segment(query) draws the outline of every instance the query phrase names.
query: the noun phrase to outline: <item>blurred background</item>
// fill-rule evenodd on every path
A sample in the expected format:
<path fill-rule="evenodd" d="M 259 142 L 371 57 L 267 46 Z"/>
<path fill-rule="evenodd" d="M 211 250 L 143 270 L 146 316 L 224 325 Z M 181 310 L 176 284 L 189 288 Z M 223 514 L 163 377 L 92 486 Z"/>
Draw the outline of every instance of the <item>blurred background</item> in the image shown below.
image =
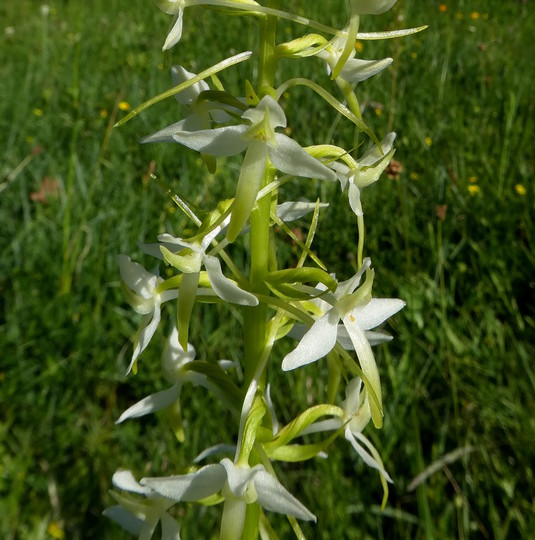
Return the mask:
<path fill-rule="evenodd" d="M 534 538 L 535 391 L 534 120 L 534 6 L 528 0 L 401 0 L 385 15 L 361 18 L 362 32 L 428 25 L 426 32 L 386 42 L 359 41 L 356 47 L 361 58 L 394 57 L 390 69 L 358 86 L 365 119 L 381 137 L 392 129 L 398 133 L 396 157 L 381 180 L 362 192 L 367 228 L 366 251 L 376 267 L 375 296 L 401 297 L 408 305 L 388 326 L 396 340 L 376 350 L 383 383 L 386 423 L 381 431 L 366 428 L 395 483 L 383 512 L 378 475 L 365 467 L 342 440 L 327 459 L 279 469 L 286 485 L 318 516 L 318 526 L 303 525 L 308 538 L 462 538 Z M 175 62 L 197 72 L 236 52 L 255 48 L 255 23 L 246 17 L 229 18 L 211 10 L 187 8 L 183 41 L 165 59 L 160 50 L 172 19 L 144 0 L 5 1 L 0 4 L 0 144 L 0 537 L 8 539 L 130 538 L 100 514 L 113 501 L 109 493 L 113 471 L 130 467 L 137 476 L 178 473 L 207 445 L 233 440 L 215 400 L 186 388 L 184 394 L 187 441 L 181 446 L 170 432 L 164 413 L 116 426 L 114 422 L 126 407 L 165 385 L 158 374 L 163 331 L 144 355 L 138 376 L 124 377 L 139 317 L 125 303 L 120 288 L 117 255 L 125 252 L 149 267 L 155 263 L 141 255 L 137 242 L 151 242 L 164 230 L 178 233 L 185 222 L 168 197 L 148 177 L 152 170 L 193 203 L 208 208 L 234 193 L 237 161 L 221 160 L 216 176 L 207 174 L 194 153 L 174 145 L 138 145 L 139 138 L 181 118 L 174 98 L 161 103 L 116 130 L 111 126 L 129 110 L 172 85 L 167 68 Z M 314 251 L 342 279 L 355 273 L 355 221 L 338 187 L 302 180 L 284 189 L 283 198 L 321 196 L 333 202 L 322 216 Z M 329 141 L 348 148 L 366 141 L 311 92 L 301 88 L 284 97 L 292 135 L 304 145 Z M 277 409 L 285 420 L 324 395 L 322 363 L 283 376 L 275 360 L 271 372 Z M 205 307 L 196 310 L 192 338 L 201 359 L 227 358 L 240 334 L 227 309 Z M 220 510 L 178 507 L 184 538 L 213 538 Z M 286 1 L 284 6 L 340 28 L 348 18 L 345 2 Z M 281 78 L 301 74 L 323 83 L 328 79 L 317 60 L 281 62 Z M 221 75 L 226 87 L 242 94 L 249 67 L 245 63 Z M 282 21 L 280 40 L 301 36 L 304 29 Z M 281 258 L 292 261 L 296 247 L 282 238 Z M 287 522 L 274 518 L 282 538 L 290 538 Z"/>

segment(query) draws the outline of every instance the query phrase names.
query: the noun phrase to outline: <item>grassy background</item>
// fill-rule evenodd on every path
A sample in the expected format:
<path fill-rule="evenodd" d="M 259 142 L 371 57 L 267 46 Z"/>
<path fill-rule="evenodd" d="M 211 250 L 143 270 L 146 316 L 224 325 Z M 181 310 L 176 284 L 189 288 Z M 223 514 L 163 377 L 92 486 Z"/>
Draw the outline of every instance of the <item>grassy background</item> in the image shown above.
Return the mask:
<path fill-rule="evenodd" d="M 285 470 L 285 481 L 320 519 L 317 528 L 306 527 L 308 538 L 532 538 L 535 530 L 533 466 L 535 462 L 534 286 L 534 70 L 532 57 L 535 16 L 528 2 L 459 0 L 440 3 L 430 0 L 401 0 L 389 14 L 363 20 L 363 30 L 430 24 L 425 34 L 386 43 L 363 43 L 362 57 L 394 56 L 394 67 L 358 88 L 367 121 L 381 134 L 393 127 L 398 133 L 396 160 L 404 167 L 397 179 L 386 177 L 363 193 L 367 222 L 367 251 L 377 268 L 376 295 L 401 297 L 408 305 L 391 323 L 396 340 L 376 352 L 383 376 L 386 416 L 382 432 L 368 430 L 395 481 L 386 511 L 381 513 L 378 477 L 362 465 L 342 442 L 328 459 Z M 107 492 L 115 468 L 131 467 L 139 476 L 177 470 L 207 445 L 231 439 L 211 399 L 201 400 L 186 389 L 186 419 L 198 428 L 185 446 L 175 444 L 162 415 L 118 426 L 113 423 L 123 409 L 164 383 L 158 378 L 158 342 L 147 351 L 140 374 L 126 381 L 123 375 L 131 350 L 130 339 L 139 321 L 123 300 L 118 281 L 117 253 L 139 254 L 136 241 L 150 241 L 165 228 L 178 230 L 182 222 L 165 196 L 146 180 L 153 159 L 159 174 L 195 201 L 207 206 L 232 193 L 233 160 L 201 185 L 194 154 L 170 145 L 138 146 L 138 139 L 177 118 L 174 101 L 164 102 L 118 130 L 111 130 L 121 101 L 137 104 L 168 87 L 169 79 L 159 49 L 170 19 L 147 1 L 50 2 L 50 14 L 42 14 L 40 2 L 22 0 L 0 4 L 0 72 L 3 98 L 0 102 L 0 248 L 0 537 L 5 538 L 126 538 L 120 530 L 99 516 L 111 500 Z M 171 60 L 198 71 L 232 52 L 254 47 L 251 21 L 239 18 L 223 34 L 216 15 L 197 10 Z M 334 201 L 322 219 L 315 250 L 341 278 L 354 272 L 354 222 L 334 187 L 315 184 L 306 187 L 310 199 L 320 194 Z M 344 147 L 355 143 L 355 133 L 306 91 L 292 92 L 288 116 L 296 138 L 306 144 L 331 138 Z M 193 336 L 200 357 L 225 358 L 239 329 L 222 310 L 198 310 Z M 321 364 L 284 378 L 272 368 L 274 381 L 293 401 L 276 403 L 283 415 L 297 412 L 320 387 Z M 209 538 L 219 512 L 180 508 L 184 538 Z M 347 17 L 343 1 L 332 1 L 330 13 L 318 2 L 310 9 L 327 22 L 341 27 Z M 288 73 L 304 72 L 321 81 L 317 63 L 285 63 Z M 248 72 L 243 65 L 224 77 L 230 87 Z M 295 35 L 295 26 L 281 23 L 281 39 Z M 422 470 L 430 474 L 414 488 L 411 482 Z M 285 196 L 303 192 L 303 183 L 287 189 Z M 274 520 L 286 538 L 284 520 Z M 295 0 L 288 4 L 300 9 L 306 2 Z"/>

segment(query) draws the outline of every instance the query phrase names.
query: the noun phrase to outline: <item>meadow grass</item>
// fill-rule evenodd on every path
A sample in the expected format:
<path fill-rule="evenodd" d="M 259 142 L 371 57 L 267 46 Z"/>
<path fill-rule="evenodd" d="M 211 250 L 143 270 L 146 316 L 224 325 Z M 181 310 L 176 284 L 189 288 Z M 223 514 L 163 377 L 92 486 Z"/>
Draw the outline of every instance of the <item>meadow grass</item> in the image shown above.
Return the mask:
<path fill-rule="evenodd" d="M 387 73 L 360 85 L 365 118 L 381 135 L 392 128 L 398 133 L 397 168 L 362 194 L 367 221 L 367 252 L 378 269 L 375 295 L 401 297 L 408 305 L 390 324 L 396 340 L 376 351 L 384 386 L 385 427 L 380 431 L 367 430 L 395 481 L 386 510 L 381 511 L 378 476 L 363 466 L 343 443 L 331 450 L 329 459 L 283 468 L 285 483 L 319 517 L 317 527 L 303 527 L 309 538 L 531 538 L 535 529 L 533 465 L 535 461 L 534 283 L 534 66 L 529 53 L 535 31 L 535 15 L 526 2 L 443 1 L 401 0 L 389 14 L 363 20 L 363 31 L 430 24 L 423 34 L 386 43 L 363 42 L 362 57 L 394 56 L 396 62 Z M 115 469 L 128 466 L 139 475 L 178 473 L 205 446 L 230 440 L 214 401 L 185 389 L 186 419 L 193 427 L 186 445 L 176 443 L 162 414 L 117 426 L 113 422 L 127 406 L 164 385 L 158 377 L 160 342 L 150 346 L 137 377 L 124 378 L 138 317 L 125 305 L 119 285 L 117 255 L 124 252 L 147 264 L 135 243 L 152 240 L 167 227 L 178 232 L 184 223 L 170 200 L 147 179 L 153 160 L 158 174 L 194 202 L 208 207 L 233 192 L 234 161 L 226 161 L 215 176 L 200 180 L 195 156 L 171 145 L 140 146 L 137 140 L 175 119 L 175 100 L 162 103 L 119 129 L 110 128 L 128 105 L 136 105 L 170 86 L 166 63 L 192 62 L 185 67 L 198 71 L 230 53 L 239 41 L 247 49 L 255 46 L 250 22 L 240 17 L 222 33 L 216 15 L 198 11 L 180 46 L 165 60 L 159 50 L 170 19 L 147 1 L 50 2 L 48 15 L 36 1 L 21 0 L 0 5 L 0 75 L 2 80 L 0 194 L 0 538 L 128 538 L 102 515 Z M 321 220 L 315 251 L 342 279 L 355 272 L 355 223 L 335 186 L 307 185 L 309 199 L 321 193 L 334 201 Z M 346 148 L 364 141 L 304 89 L 291 93 L 288 117 L 297 138 L 305 145 L 331 138 Z M 200 358 L 226 358 L 240 329 L 223 308 L 197 310 L 193 335 Z M 321 391 L 322 364 L 282 377 L 275 363 L 270 375 L 290 400 L 275 399 L 280 415 L 289 418 Z M 184 538 L 209 538 L 217 524 L 218 511 L 179 508 Z M 343 1 L 324 14 L 326 3 L 314 3 L 316 15 L 339 27 L 346 19 Z M 312 60 L 299 65 L 312 77 L 323 77 Z M 246 71 L 242 67 L 224 77 L 230 88 Z M 303 184 L 287 187 L 284 196 L 303 193 Z M 291 37 L 295 27 L 281 23 L 281 37 Z M 283 538 L 288 537 L 287 523 L 275 520 Z M 285 257 L 296 256 L 288 242 Z M 306 2 L 288 2 L 298 10 Z"/>

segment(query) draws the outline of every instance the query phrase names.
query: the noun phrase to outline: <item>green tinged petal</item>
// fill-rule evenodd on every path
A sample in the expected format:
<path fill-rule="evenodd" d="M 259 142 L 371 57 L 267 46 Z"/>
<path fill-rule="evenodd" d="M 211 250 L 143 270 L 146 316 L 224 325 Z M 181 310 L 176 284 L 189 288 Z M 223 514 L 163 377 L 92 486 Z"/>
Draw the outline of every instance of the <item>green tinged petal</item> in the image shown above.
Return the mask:
<path fill-rule="evenodd" d="M 249 217 L 252 210 L 265 173 L 268 153 L 267 148 L 267 144 L 261 141 L 252 140 L 249 144 L 243 163 L 238 182 L 235 200 L 232 206 L 231 219 L 227 232 L 227 238 L 231 243 L 236 239 L 244 227 Z"/>

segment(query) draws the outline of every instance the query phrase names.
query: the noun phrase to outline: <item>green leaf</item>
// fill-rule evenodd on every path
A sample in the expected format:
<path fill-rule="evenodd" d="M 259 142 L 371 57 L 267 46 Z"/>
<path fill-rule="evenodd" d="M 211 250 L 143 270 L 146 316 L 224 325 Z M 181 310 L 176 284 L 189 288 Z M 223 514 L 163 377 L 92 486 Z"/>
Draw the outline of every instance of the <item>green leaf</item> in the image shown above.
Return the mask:
<path fill-rule="evenodd" d="M 258 429 L 266 412 L 266 407 L 263 398 L 258 392 L 255 397 L 244 426 L 242 439 L 242 443 L 240 449 L 240 453 L 236 465 L 248 465 L 249 456 L 254 446 Z"/>
<path fill-rule="evenodd" d="M 327 288 L 333 292 L 337 289 L 337 283 L 335 279 L 325 271 L 319 268 L 305 267 L 300 268 L 296 268 L 280 270 L 271 272 L 264 278 L 267 283 L 275 285 L 285 284 L 290 285 L 290 284 L 311 282 L 324 284 Z"/>
<path fill-rule="evenodd" d="M 333 416 L 343 418 L 345 413 L 340 407 L 328 404 L 322 404 L 310 408 L 301 414 L 279 431 L 273 441 L 262 444 L 266 452 L 272 452 L 278 448 L 286 445 L 299 435 L 307 427 L 323 416 Z"/>
<path fill-rule="evenodd" d="M 326 449 L 339 435 L 340 431 L 338 430 L 327 439 L 319 443 L 296 445 L 287 445 L 271 450 L 266 450 L 266 454 L 272 459 L 280 461 L 291 462 L 296 462 L 305 461 L 313 458 Z"/>

